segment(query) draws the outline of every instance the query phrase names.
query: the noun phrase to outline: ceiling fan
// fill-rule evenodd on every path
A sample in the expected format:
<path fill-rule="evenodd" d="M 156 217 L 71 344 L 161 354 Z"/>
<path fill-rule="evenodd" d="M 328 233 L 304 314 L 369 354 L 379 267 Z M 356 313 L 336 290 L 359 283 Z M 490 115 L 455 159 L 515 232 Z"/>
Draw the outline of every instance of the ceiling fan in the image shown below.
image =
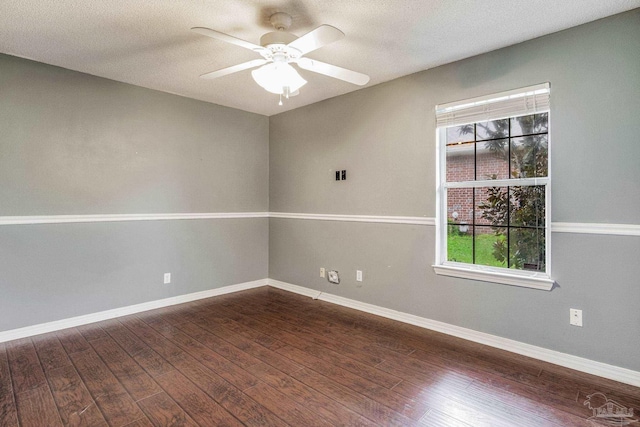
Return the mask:
<path fill-rule="evenodd" d="M 302 36 L 298 37 L 286 31 L 290 26 L 292 21 L 291 15 L 279 11 L 269 18 L 276 31 L 267 33 L 262 36 L 259 45 L 204 27 L 194 27 L 191 31 L 216 39 L 240 46 L 258 53 L 262 58 L 218 70 L 201 75 L 202 78 L 213 79 L 244 70 L 261 67 L 252 71 L 252 76 L 259 85 L 269 92 L 280 95 L 279 105 L 282 105 L 282 97 L 288 98 L 297 95 L 301 87 L 307 83 L 290 64 L 295 64 L 302 69 L 317 73 L 358 85 L 366 85 L 369 81 L 369 76 L 361 73 L 308 58 L 304 55 L 344 37 L 344 33 L 335 27 L 328 25 L 322 25 Z"/>

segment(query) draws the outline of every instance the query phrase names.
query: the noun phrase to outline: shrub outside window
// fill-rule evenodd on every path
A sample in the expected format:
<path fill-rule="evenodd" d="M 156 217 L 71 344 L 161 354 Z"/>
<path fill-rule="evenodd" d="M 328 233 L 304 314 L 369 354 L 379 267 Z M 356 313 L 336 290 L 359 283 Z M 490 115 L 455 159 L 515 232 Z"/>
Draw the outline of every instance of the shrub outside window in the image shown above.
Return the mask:
<path fill-rule="evenodd" d="M 498 94 L 437 106 L 438 175 L 437 258 L 434 268 L 438 274 L 544 289 L 551 289 L 553 282 L 550 277 L 549 226 L 550 179 L 549 174 L 549 84 L 544 84 Z"/>

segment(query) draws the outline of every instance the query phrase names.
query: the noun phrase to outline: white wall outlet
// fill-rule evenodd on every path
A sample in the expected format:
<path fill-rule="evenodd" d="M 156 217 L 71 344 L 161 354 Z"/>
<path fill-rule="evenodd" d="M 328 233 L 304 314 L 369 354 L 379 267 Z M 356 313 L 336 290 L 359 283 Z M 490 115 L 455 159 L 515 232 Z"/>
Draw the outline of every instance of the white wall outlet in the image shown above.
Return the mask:
<path fill-rule="evenodd" d="M 357 270 L 356 273 L 356 281 L 361 282 L 363 281 L 363 274 L 361 270 Z"/>
<path fill-rule="evenodd" d="M 583 326 L 582 317 L 582 310 L 576 309 L 570 309 L 570 324 L 576 326 L 582 327 Z"/>
<path fill-rule="evenodd" d="M 325 268 L 320 268 L 320 277 L 323 278 L 325 277 Z"/>
<path fill-rule="evenodd" d="M 164 273 L 164 284 L 170 284 L 171 282 L 171 273 Z"/>

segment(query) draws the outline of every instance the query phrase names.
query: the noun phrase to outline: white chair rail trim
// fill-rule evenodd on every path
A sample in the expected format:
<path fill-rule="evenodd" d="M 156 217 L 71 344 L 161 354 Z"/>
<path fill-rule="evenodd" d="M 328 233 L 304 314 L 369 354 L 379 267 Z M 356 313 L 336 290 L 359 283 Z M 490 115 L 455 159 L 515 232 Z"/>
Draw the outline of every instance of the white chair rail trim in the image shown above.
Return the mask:
<path fill-rule="evenodd" d="M 41 224 L 76 223 L 110 222 L 133 221 L 181 220 L 210 219 L 225 219 L 248 218 L 266 218 L 269 216 L 268 212 L 219 212 L 217 213 L 166 213 L 144 214 L 97 214 L 75 215 L 53 215 L 31 216 L 0 216 L 0 225 L 18 225 Z"/>
<path fill-rule="evenodd" d="M 134 221 L 183 220 L 261 218 L 276 218 L 308 220 L 354 222 L 400 224 L 430 226 L 435 226 L 436 222 L 435 217 L 362 215 L 311 213 L 261 212 L 218 212 L 216 213 L 165 213 L 143 214 L 108 214 L 64 215 L 14 216 L 0 216 L 0 226 L 15 225 L 75 223 L 88 223 Z M 640 225 L 636 224 L 582 223 L 553 222 L 550 230 L 555 233 L 593 234 L 627 236 L 640 236 Z"/>
<path fill-rule="evenodd" d="M 356 215 L 340 214 L 297 213 L 270 212 L 268 217 L 273 218 L 300 219 L 307 220 L 335 221 L 352 222 L 385 223 L 435 226 L 435 218 L 431 217 L 399 216 Z"/>

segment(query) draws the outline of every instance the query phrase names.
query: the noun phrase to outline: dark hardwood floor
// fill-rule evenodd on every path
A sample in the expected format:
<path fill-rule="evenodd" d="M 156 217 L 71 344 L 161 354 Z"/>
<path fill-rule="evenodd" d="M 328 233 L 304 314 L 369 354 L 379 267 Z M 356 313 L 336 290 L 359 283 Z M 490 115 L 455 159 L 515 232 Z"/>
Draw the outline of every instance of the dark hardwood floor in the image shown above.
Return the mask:
<path fill-rule="evenodd" d="M 267 287 L 157 310 L 26 339 L 0 344 L 0 426 L 9 426 L 263 426 L 326 426 L 347 425 L 370 426 L 587 426 L 591 412 L 583 403 L 589 393 L 600 392 L 623 405 L 640 410 L 640 389 L 408 325 Z"/>

